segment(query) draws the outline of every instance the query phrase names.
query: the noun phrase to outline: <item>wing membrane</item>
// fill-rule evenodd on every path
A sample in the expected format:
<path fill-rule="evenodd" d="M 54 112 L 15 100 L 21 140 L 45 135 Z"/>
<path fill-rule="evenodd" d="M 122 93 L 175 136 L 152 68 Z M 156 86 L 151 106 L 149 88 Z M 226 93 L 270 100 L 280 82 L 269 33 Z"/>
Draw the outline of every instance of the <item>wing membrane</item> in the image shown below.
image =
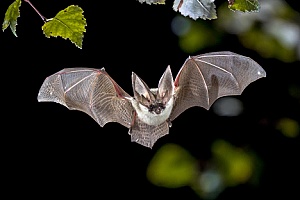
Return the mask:
<path fill-rule="evenodd" d="M 214 52 L 190 57 L 186 60 L 176 77 L 174 82 L 176 90 L 175 91 L 175 103 L 174 108 L 171 114 L 171 120 L 173 120 L 180 114 L 187 109 L 194 106 L 198 106 L 209 109 L 214 102 L 219 98 L 223 96 L 234 95 L 240 95 L 248 85 L 258 79 L 266 76 L 266 73 L 260 65 L 250 58 L 230 52 Z"/>
<path fill-rule="evenodd" d="M 82 68 L 67 68 L 46 78 L 40 89 L 38 96 L 38 101 L 40 102 L 47 101 L 59 103 L 72 110 L 78 110 L 84 112 L 92 117 L 102 127 L 109 122 L 117 122 L 128 128 L 130 127 L 133 109 L 127 98 L 131 98 L 122 88 L 113 81 L 103 68 L 99 70 L 98 69 Z"/>

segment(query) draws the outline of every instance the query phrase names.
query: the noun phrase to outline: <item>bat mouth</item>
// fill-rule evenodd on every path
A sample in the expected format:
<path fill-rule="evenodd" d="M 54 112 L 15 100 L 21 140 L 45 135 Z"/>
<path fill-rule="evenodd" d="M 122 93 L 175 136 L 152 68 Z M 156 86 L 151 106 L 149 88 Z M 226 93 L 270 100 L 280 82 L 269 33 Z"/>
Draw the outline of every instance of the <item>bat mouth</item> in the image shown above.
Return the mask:
<path fill-rule="evenodd" d="M 149 108 L 149 112 L 154 113 L 158 115 L 162 113 L 162 112 L 165 108 L 164 104 L 160 103 L 155 103 L 157 104 L 151 104 Z"/>

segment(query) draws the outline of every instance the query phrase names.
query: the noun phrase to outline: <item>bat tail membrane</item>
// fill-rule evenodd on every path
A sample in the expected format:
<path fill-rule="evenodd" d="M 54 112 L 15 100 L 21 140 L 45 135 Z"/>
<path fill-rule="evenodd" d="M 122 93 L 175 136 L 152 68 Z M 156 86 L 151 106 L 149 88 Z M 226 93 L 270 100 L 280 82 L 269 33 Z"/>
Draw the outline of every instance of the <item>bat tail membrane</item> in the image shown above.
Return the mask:
<path fill-rule="evenodd" d="M 46 78 L 40 89 L 38 96 L 38 102 L 54 102 L 62 104 L 71 110 L 78 110 L 84 112 L 90 116 L 102 127 L 109 122 L 117 122 L 129 128 L 130 127 L 132 111 L 133 109 L 128 99 L 130 96 L 120 87 L 110 77 L 103 69 L 99 70 L 97 69 L 81 68 L 67 68 Z"/>
<path fill-rule="evenodd" d="M 134 123 L 130 133 L 131 137 L 131 141 L 142 145 L 146 147 L 152 148 L 156 141 L 160 138 L 168 134 L 169 132 L 169 124 L 166 122 L 163 123 L 157 126 L 148 125 L 137 118 Z"/>

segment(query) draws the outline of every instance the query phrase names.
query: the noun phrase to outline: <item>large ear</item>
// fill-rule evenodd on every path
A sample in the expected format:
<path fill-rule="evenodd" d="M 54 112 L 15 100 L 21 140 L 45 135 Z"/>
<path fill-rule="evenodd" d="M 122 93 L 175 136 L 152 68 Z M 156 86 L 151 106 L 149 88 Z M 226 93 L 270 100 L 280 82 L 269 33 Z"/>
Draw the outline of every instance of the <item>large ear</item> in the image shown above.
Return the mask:
<path fill-rule="evenodd" d="M 150 105 L 154 100 L 155 102 L 155 98 L 154 96 L 150 90 L 150 89 L 144 81 L 140 78 L 133 72 L 132 75 L 132 84 L 134 95 L 135 98 L 141 103 L 146 106 Z"/>
<path fill-rule="evenodd" d="M 164 104 L 168 102 L 172 96 L 174 92 L 174 83 L 172 73 L 169 65 L 160 79 L 158 86 L 158 98 L 161 99 Z"/>

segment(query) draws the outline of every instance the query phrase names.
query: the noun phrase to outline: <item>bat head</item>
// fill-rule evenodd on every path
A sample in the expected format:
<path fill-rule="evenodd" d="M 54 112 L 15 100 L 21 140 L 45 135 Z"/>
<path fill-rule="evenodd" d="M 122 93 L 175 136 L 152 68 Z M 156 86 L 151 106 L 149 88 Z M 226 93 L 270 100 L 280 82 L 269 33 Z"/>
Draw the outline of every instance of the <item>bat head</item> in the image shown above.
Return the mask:
<path fill-rule="evenodd" d="M 174 92 L 174 83 L 173 78 L 170 67 L 169 65 L 160 79 L 159 83 L 157 88 L 150 89 L 145 82 L 134 73 L 132 73 L 132 83 L 134 95 L 135 98 L 139 103 L 148 108 L 149 112 L 159 114 L 166 108 L 166 105 L 172 97 Z"/>

